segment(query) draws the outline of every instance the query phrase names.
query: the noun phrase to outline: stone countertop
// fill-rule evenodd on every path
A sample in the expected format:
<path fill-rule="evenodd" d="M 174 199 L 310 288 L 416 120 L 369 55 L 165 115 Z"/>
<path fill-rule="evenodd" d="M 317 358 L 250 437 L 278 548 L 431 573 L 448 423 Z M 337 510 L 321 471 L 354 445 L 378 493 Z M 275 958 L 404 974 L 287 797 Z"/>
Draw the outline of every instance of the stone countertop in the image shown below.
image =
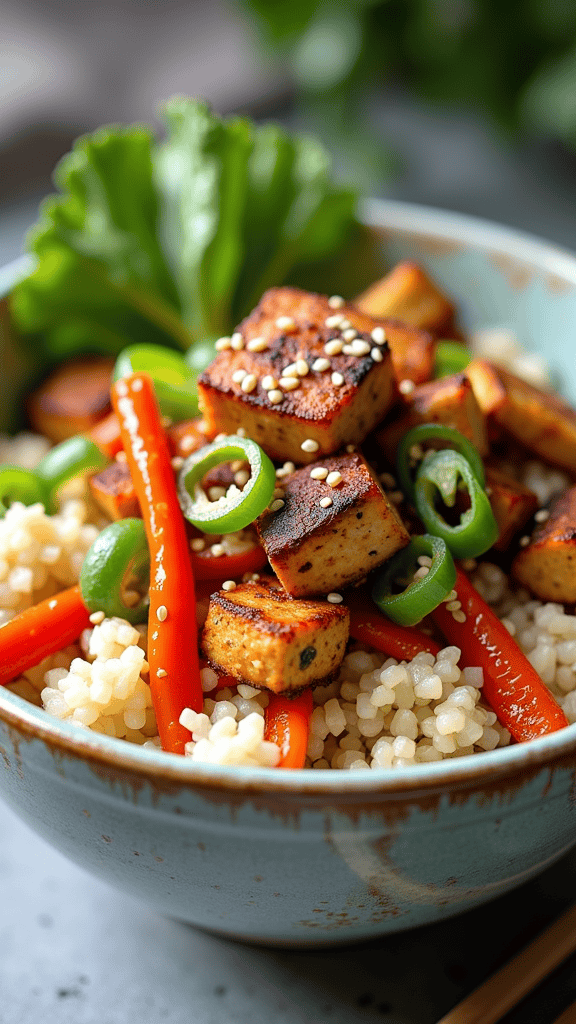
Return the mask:
<path fill-rule="evenodd" d="M 158 916 L 142 905 L 86 874 L 31 832 L 4 804 L 0 804 L 0 1017 L 2 1024 L 235 1024 L 432 1024 L 576 898 L 576 852 L 567 856 L 530 883 L 492 903 L 450 921 L 360 945 L 313 951 L 267 949 L 235 943 Z M 576 995 L 576 975 L 572 965 L 556 978 L 553 988 L 531 1014 L 507 1018 L 506 1024 L 549 1024 Z"/>

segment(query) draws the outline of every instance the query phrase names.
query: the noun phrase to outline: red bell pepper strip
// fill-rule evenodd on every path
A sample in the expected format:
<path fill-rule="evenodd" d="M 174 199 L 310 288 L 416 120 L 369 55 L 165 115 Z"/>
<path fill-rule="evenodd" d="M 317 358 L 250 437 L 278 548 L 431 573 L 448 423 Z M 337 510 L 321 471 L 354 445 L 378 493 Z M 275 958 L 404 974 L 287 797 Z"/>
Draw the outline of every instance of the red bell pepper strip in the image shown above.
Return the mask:
<path fill-rule="evenodd" d="M 484 674 L 483 694 L 500 721 L 518 742 L 524 742 L 560 729 L 568 725 L 568 720 L 522 651 L 494 613 L 483 600 L 462 571 L 457 569 L 456 593 L 466 619 L 458 623 L 443 603 L 431 615 L 448 641 L 461 649 L 464 666 L 482 666 Z"/>
<path fill-rule="evenodd" d="M 74 586 L 23 611 L 0 628 L 0 684 L 8 683 L 50 655 L 54 654 L 78 639 L 83 630 L 90 626 L 89 611 L 84 607 L 79 586 Z"/>
<path fill-rule="evenodd" d="M 216 556 L 212 555 L 209 549 L 201 552 L 191 552 L 191 562 L 197 579 L 217 579 L 221 581 L 231 579 L 235 580 L 247 572 L 253 572 L 263 568 L 267 561 L 266 553 L 260 545 L 256 544 L 252 548 L 239 554 Z"/>
<path fill-rule="evenodd" d="M 149 595 L 148 655 L 151 693 L 163 749 L 183 754 L 185 743 L 191 739 L 190 732 L 179 723 L 180 714 L 186 706 L 200 713 L 204 704 L 199 672 L 194 580 L 186 531 L 178 500 L 170 455 L 151 378 L 147 374 L 139 373 L 115 382 L 111 389 L 112 402 L 120 422 L 123 445 L 142 513 L 150 554 L 151 569 Z"/>
<path fill-rule="evenodd" d="M 350 636 L 354 639 L 367 644 L 382 653 L 399 661 L 410 661 L 419 653 L 425 652 L 436 656 L 440 650 L 440 644 L 416 628 L 397 625 L 376 610 L 370 597 L 361 589 L 349 591 L 344 598 L 350 612 Z"/>
<path fill-rule="evenodd" d="M 265 740 L 276 743 L 281 748 L 281 758 L 277 767 L 284 768 L 304 768 L 308 742 L 309 723 L 313 708 L 312 690 L 308 689 L 295 697 L 288 697 L 282 694 L 272 694 L 265 710 Z"/>

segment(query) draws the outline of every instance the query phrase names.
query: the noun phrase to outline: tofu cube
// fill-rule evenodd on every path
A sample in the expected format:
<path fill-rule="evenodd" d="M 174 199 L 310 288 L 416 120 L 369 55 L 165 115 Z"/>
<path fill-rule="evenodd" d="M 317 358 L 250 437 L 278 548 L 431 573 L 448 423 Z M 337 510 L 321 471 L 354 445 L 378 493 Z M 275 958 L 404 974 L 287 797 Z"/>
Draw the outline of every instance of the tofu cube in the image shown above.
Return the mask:
<path fill-rule="evenodd" d="M 110 389 L 114 360 L 109 358 L 89 356 L 67 362 L 57 368 L 28 399 L 28 414 L 34 429 L 58 443 L 80 432 L 87 431 L 110 412 Z"/>
<path fill-rule="evenodd" d="M 335 313 L 327 298 L 293 288 L 274 288 L 266 292 L 257 308 L 240 326 L 236 334 L 243 348 L 222 350 L 198 379 L 200 402 L 209 433 L 235 433 L 240 426 L 273 458 L 305 464 L 332 453 L 347 443 L 359 444 L 382 418 L 397 396 L 390 352 L 387 343 L 377 344 L 370 335 L 377 322 L 347 305 Z M 344 350 L 334 354 L 324 348 L 330 342 L 340 342 Z M 342 329 L 333 323 L 339 317 L 350 325 Z"/>
<path fill-rule="evenodd" d="M 384 330 L 390 348 L 396 381 L 410 380 L 416 384 L 420 384 L 430 380 L 433 375 L 436 346 L 436 339 L 432 334 L 407 325 L 395 320 L 381 319 L 378 322 Z"/>
<path fill-rule="evenodd" d="M 450 331 L 454 314 L 454 306 L 449 300 L 437 287 L 418 264 L 406 261 L 396 265 L 386 276 L 372 285 L 355 300 L 357 306 L 365 312 L 375 317 L 389 317 L 396 318 L 411 326 L 436 333 L 446 333 Z"/>
<path fill-rule="evenodd" d="M 259 581 L 239 585 L 233 591 L 220 591 L 212 595 L 202 637 L 202 651 L 217 673 L 231 676 L 241 682 L 276 692 L 298 691 L 307 686 L 325 684 L 335 677 L 345 653 L 349 632 L 349 613 L 346 607 L 325 602 L 293 600 L 273 577 L 262 577 Z"/>
<path fill-rule="evenodd" d="M 115 461 L 98 473 L 89 478 L 89 487 L 94 500 L 109 518 L 114 521 L 134 517 L 141 517 L 140 507 L 128 466 L 125 462 Z"/>
<path fill-rule="evenodd" d="M 506 392 L 506 399 L 494 413 L 494 420 L 525 446 L 545 460 L 576 474 L 576 412 L 558 396 L 532 385 L 497 366 L 495 370 Z"/>
<path fill-rule="evenodd" d="M 536 528 L 529 545 L 520 550 L 514 560 L 512 567 L 513 575 L 519 582 L 527 587 L 541 600 L 571 604 L 576 602 L 576 487 L 572 487 L 558 499 L 552 508 L 548 519 Z"/>
<path fill-rule="evenodd" d="M 401 439 L 411 428 L 422 423 L 438 423 L 455 428 L 473 443 L 483 457 L 489 453 L 489 446 L 485 418 L 478 404 L 471 383 L 466 374 L 459 373 L 417 386 L 412 392 L 404 396 L 403 403 L 404 412 L 392 418 L 377 432 L 376 439 L 389 461 L 394 461 L 396 450 Z"/>
<path fill-rule="evenodd" d="M 361 579 L 409 543 L 409 535 L 392 504 L 388 500 L 365 460 L 359 453 L 337 455 L 295 472 L 282 484 L 285 492 L 284 506 L 276 512 L 266 511 L 256 521 L 258 533 L 271 565 L 287 592 L 294 597 L 323 594 L 337 591 Z M 341 475 L 342 481 L 334 488 L 324 479 L 316 479 L 310 475 L 317 468 Z M 331 502 L 326 508 L 322 500 Z"/>
<path fill-rule="evenodd" d="M 497 550 L 506 550 L 513 538 L 532 517 L 538 508 L 538 498 L 534 492 L 517 481 L 512 477 L 493 467 L 486 466 L 486 490 L 499 530 L 499 537 L 493 548 Z"/>

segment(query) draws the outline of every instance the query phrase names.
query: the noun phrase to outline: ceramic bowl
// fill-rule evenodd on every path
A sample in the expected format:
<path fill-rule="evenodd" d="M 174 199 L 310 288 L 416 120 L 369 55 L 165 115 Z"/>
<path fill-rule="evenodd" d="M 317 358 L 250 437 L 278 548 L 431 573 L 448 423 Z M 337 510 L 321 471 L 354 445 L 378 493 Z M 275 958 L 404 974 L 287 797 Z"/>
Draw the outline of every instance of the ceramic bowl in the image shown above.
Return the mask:
<path fill-rule="evenodd" d="M 576 725 L 528 744 L 413 768 L 350 773 L 270 770 L 196 765 L 172 755 L 142 749 L 57 721 L 6 690 L 0 693 L 0 789 L 5 800 L 40 835 L 84 868 L 163 913 L 238 939 L 285 945 L 325 944 L 363 939 L 441 919 L 485 902 L 524 882 L 563 855 L 576 841 Z M 576 399 L 576 258 L 542 242 L 481 221 L 403 204 L 371 201 L 362 212 L 380 251 L 382 267 L 403 258 L 417 258 L 457 302 L 465 328 L 504 324 L 515 330 L 527 346 L 542 353 L 562 375 L 565 392 Z"/>

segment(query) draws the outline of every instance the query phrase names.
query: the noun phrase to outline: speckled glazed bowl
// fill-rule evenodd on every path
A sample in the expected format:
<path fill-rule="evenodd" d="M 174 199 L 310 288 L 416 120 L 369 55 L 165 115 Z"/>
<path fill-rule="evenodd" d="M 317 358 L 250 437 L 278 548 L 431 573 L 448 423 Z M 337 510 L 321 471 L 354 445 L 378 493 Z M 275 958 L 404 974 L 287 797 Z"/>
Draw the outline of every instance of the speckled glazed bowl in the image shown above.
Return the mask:
<path fill-rule="evenodd" d="M 4 798 L 33 829 L 81 866 L 166 914 L 227 935 L 268 944 L 323 944 L 367 938 L 437 920 L 489 900 L 535 875 L 576 844 L 576 725 L 527 745 L 395 771 L 317 772 L 198 766 L 172 755 L 149 751 L 59 722 L 9 692 L 0 692 L 0 789 Z M 457 301 L 466 328 L 505 324 L 516 330 L 527 346 L 543 353 L 562 375 L 565 392 L 576 399 L 576 258 L 551 246 L 492 225 L 453 214 L 405 205 L 371 202 L 363 211 L 381 249 L 382 266 L 406 257 L 419 259 Z"/>

